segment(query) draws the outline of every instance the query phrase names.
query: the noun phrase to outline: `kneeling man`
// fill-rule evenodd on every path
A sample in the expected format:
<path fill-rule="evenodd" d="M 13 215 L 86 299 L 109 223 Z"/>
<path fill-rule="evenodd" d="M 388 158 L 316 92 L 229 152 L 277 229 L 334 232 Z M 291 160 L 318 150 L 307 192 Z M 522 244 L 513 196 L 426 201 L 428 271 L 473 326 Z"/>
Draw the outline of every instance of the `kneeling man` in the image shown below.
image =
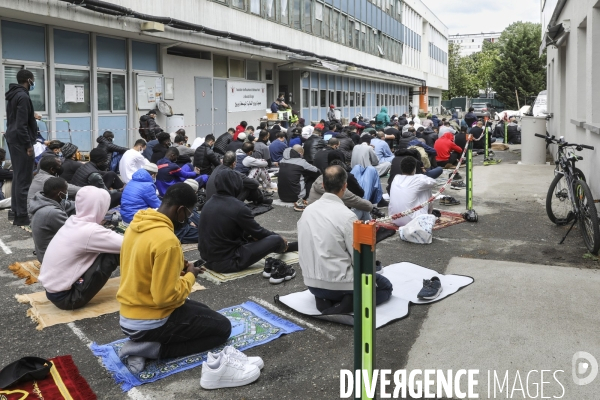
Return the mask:
<path fill-rule="evenodd" d="M 304 281 L 310 292 L 315 296 L 317 308 L 324 314 L 352 313 L 353 277 L 353 223 L 357 220 L 357 216 L 343 204 L 342 199 L 347 188 L 347 173 L 341 166 L 334 165 L 327 168 L 323 176 L 323 185 L 325 192 L 321 198 L 307 207 L 298 223 L 299 261 L 303 273 Z M 376 274 L 376 305 L 382 304 L 391 298 L 393 288 L 391 282 L 381 274 Z"/>

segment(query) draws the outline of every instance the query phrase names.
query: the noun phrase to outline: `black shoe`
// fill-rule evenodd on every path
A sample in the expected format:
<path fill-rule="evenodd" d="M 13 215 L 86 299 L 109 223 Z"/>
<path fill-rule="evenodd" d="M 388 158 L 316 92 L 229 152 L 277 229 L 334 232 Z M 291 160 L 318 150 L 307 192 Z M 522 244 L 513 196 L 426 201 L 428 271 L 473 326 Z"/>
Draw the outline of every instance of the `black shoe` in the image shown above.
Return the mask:
<path fill-rule="evenodd" d="M 353 313 L 353 294 L 346 294 L 340 302 L 336 303 L 331 307 L 321 311 L 323 315 L 346 314 Z"/>
<path fill-rule="evenodd" d="M 376 260 L 376 272 L 380 272 L 382 270 L 382 266 L 380 261 Z"/>
<path fill-rule="evenodd" d="M 333 307 L 334 303 L 331 300 L 319 298 L 315 296 L 316 307 L 318 311 L 322 313 L 326 310 L 332 307 Z"/>
<path fill-rule="evenodd" d="M 423 280 L 423 287 L 417 296 L 420 299 L 426 300 L 430 300 L 434 299 L 439 296 L 442 291 L 442 286 L 440 281 L 438 277 L 433 277 L 429 280 Z"/>
<path fill-rule="evenodd" d="M 433 209 L 431 214 L 435 216 L 437 218 L 441 218 L 441 212 L 439 210 L 435 209 Z"/>
<path fill-rule="evenodd" d="M 18 216 L 14 218 L 13 225 L 16 226 L 28 226 L 32 223 L 31 222 L 28 216 Z"/>
<path fill-rule="evenodd" d="M 376 218 L 381 218 L 385 217 L 385 213 L 384 213 L 380 210 L 377 208 L 375 206 L 371 212 L 372 216 L 374 216 Z"/>
<path fill-rule="evenodd" d="M 274 284 L 278 284 L 293 279 L 296 275 L 295 270 L 284 262 L 277 259 L 272 265 L 271 277 L 270 278 L 270 283 Z"/>
<path fill-rule="evenodd" d="M 273 199 L 269 198 L 270 199 L 265 198 L 262 200 L 262 204 L 267 205 L 271 205 L 273 203 Z"/>
<path fill-rule="evenodd" d="M 464 179 L 463 178 L 460 174 L 460 173 L 456 172 L 458 173 L 454 176 L 453 180 L 455 181 L 459 181 Z M 452 175 L 452 173 L 449 173 L 448 177 L 450 178 Z"/>
<path fill-rule="evenodd" d="M 11 210 L 9 210 L 8 213 L 8 220 L 10 221 L 14 221 L 15 217 L 15 213 Z"/>
<path fill-rule="evenodd" d="M 466 184 L 462 181 L 460 181 L 454 180 L 451 184 L 451 189 L 458 190 L 464 189 L 466 188 Z"/>
<path fill-rule="evenodd" d="M 262 193 L 264 197 L 272 197 L 274 193 L 275 192 L 269 191 L 262 190 Z"/>
<path fill-rule="evenodd" d="M 262 275 L 265 278 L 271 278 L 273 263 L 278 260 L 277 259 L 270 257 L 268 257 L 265 261 L 265 266 Z"/>
<path fill-rule="evenodd" d="M 386 200 L 382 198 L 380 202 L 377 205 L 378 208 L 385 208 L 389 205 L 389 201 L 386 201 Z"/>
<path fill-rule="evenodd" d="M 440 204 L 443 205 L 449 206 L 460 205 L 460 201 L 456 200 L 455 198 L 450 196 L 446 196 L 446 197 L 440 200 Z"/>

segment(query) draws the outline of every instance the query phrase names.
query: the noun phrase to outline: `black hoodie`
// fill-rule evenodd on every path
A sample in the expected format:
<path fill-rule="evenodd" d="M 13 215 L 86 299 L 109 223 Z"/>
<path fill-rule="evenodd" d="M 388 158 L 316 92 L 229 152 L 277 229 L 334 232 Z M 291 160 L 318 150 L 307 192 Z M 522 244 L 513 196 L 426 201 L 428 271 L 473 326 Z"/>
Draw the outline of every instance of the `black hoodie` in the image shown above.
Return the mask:
<path fill-rule="evenodd" d="M 5 136 L 8 144 L 19 144 L 31 149 L 36 142 L 37 134 L 37 124 L 35 119 L 33 106 L 28 91 L 21 85 L 13 83 L 9 85 L 9 90 L 5 93 L 5 98 L 8 102 L 6 107 L 7 127 Z"/>
<path fill-rule="evenodd" d="M 215 184 L 217 192 L 207 201 L 202 210 L 198 228 L 199 235 L 198 248 L 203 259 L 207 261 L 208 269 L 212 262 L 220 262 L 238 257 L 236 249 L 247 243 L 243 235 L 250 235 L 255 239 L 259 240 L 275 234 L 263 228 L 255 221 L 250 209 L 241 201 L 236 198 L 241 192 L 243 188 L 243 180 L 239 173 L 228 168 L 220 171 L 216 176 Z"/>

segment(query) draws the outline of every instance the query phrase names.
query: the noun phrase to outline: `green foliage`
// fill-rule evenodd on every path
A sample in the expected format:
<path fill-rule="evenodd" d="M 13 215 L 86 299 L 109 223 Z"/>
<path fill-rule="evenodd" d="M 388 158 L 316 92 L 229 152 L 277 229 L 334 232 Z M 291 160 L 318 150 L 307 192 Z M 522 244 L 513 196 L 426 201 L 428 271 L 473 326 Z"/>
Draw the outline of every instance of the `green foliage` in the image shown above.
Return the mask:
<path fill-rule="evenodd" d="M 472 76 L 473 62 L 466 57 L 461 57 L 459 52 L 461 47 L 457 44 L 451 43 L 449 45 L 448 59 L 449 77 L 449 89 L 443 93 L 443 99 L 448 100 L 457 97 L 461 97 L 465 96 L 470 97 L 477 96 L 477 88 Z"/>

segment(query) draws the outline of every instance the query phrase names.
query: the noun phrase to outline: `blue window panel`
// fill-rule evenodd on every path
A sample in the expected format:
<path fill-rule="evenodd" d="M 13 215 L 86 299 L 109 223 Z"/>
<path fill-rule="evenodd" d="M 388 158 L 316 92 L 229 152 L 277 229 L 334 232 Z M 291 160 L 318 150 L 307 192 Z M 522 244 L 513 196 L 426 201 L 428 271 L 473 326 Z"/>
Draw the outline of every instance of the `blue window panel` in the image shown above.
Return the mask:
<path fill-rule="evenodd" d="M 332 5 L 333 4 L 333 0 L 325 0 L 325 3 L 328 4 Z"/>
<path fill-rule="evenodd" d="M 365 1 L 359 1 L 361 10 L 360 13 L 362 21 L 363 21 L 368 24 L 367 7 L 367 2 Z"/>
<path fill-rule="evenodd" d="M 129 147 L 127 144 L 127 115 L 112 115 L 108 116 L 99 116 L 98 121 L 99 125 L 99 129 L 98 136 L 105 131 L 108 130 L 114 133 L 114 139 L 113 143 L 119 146 L 125 147 Z"/>
<path fill-rule="evenodd" d="M 99 68 L 126 69 L 126 41 L 124 40 L 105 37 L 97 36 L 96 40 L 97 48 L 97 63 Z"/>
<path fill-rule="evenodd" d="M 355 17 L 360 21 L 365 22 L 364 17 L 362 13 L 362 10 L 361 3 L 364 3 L 364 1 L 356 0 L 355 5 Z"/>
<path fill-rule="evenodd" d="M 71 135 L 72 137 L 72 143 L 76 145 L 81 151 L 89 151 L 93 148 L 91 138 L 91 117 L 71 117 L 67 119 L 70 121 L 70 127 L 72 131 Z M 67 123 L 61 120 L 57 120 L 56 127 L 57 132 L 53 132 L 53 139 L 57 139 L 63 142 L 71 142 L 68 130 L 69 127 Z"/>
<path fill-rule="evenodd" d="M 87 34 L 56 29 L 54 31 L 54 61 L 58 64 L 64 64 L 89 66 L 89 35 Z"/>
<path fill-rule="evenodd" d="M 336 76 L 336 89 L 339 90 L 341 89 L 342 85 L 342 77 L 340 76 Z"/>
<path fill-rule="evenodd" d="M 348 12 L 348 1 L 346 0 L 342 0 L 341 3 L 341 10 L 344 12 Z"/>
<path fill-rule="evenodd" d="M 141 70 L 158 72 L 158 48 L 156 44 L 142 42 L 132 41 L 132 55 L 133 69 L 137 70 Z"/>
<path fill-rule="evenodd" d="M 2 58 L 9 59 L 42 62 L 46 62 L 45 51 L 45 27 L 39 26 L 24 24 L 3 20 L 1 32 L 2 42 Z"/>
<path fill-rule="evenodd" d="M 343 89 L 344 91 L 348 91 L 349 82 L 349 78 L 345 77 L 343 79 Z"/>
<path fill-rule="evenodd" d="M 371 81 L 366 81 L 366 90 L 367 92 L 371 92 Z"/>
<path fill-rule="evenodd" d="M 309 108 L 303 108 L 301 112 L 301 117 L 306 119 L 305 123 L 306 125 L 310 124 L 309 115 Z"/>
<path fill-rule="evenodd" d="M 342 0 L 333 0 L 333 6 L 338 9 L 341 9 Z"/>
<path fill-rule="evenodd" d="M 317 108 L 311 108 L 311 121 L 316 121 L 320 120 L 318 116 L 319 112 L 319 109 Z"/>
<path fill-rule="evenodd" d="M 326 115 L 328 110 L 325 108 L 319 108 L 319 113 L 320 115 L 319 120 L 322 119 L 328 120 L 327 119 Z"/>
<path fill-rule="evenodd" d="M 348 5 L 348 14 L 353 17 L 355 17 L 356 16 L 355 11 L 355 1 L 353 0 L 347 0 L 345 1 Z"/>
<path fill-rule="evenodd" d="M 334 89 L 335 87 L 335 76 L 331 75 L 329 75 L 328 78 L 328 88 L 330 89 Z"/>
<path fill-rule="evenodd" d="M 318 88 L 318 74 L 314 72 L 311 72 L 310 75 L 311 88 Z"/>
<path fill-rule="evenodd" d="M 367 23 L 368 24 L 372 26 L 370 27 L 374 27 L 373 18 L 373 6 L 370 2 L 366 2 L 366 15 L 365 19 Z"/>
<path fill-rule="evenodd" d="M 356 111 L 355 107 L 351 107 L 349 110 L 349 118 L 350 120 L 356 116 Z"/>
<path fill-rule="evenodd" d="M 354 91 L 355 89 L 355 79 L 350 79 L 349 82 L 349 89 L 350 91 Z"/>
<path fill-rule="evenodd" d="M 302 78 L 302 88 L 309 88 L 309 79 L 308 77 L 306 78 Z"/>
<path fill-rule="evenodd" d="M 327 88 L 327 75 L 325 74 L 319 74 L 320 88 L 323 89 Z"/>

